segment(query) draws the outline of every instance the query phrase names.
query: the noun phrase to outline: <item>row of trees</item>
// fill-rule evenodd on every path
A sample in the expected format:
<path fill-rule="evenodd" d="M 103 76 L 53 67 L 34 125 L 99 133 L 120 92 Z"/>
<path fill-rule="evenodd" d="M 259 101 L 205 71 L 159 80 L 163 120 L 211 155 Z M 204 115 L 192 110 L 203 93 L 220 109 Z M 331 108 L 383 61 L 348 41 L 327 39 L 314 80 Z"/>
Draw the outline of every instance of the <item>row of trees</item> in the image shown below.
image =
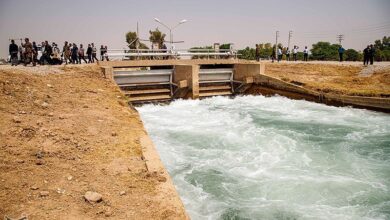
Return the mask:
<path fill-rule="evenodd" d="M 378 61 L 390 61 L 390 37 L 386 37 L 386 36 L 381 40 L 376 40 L 374 45 L 376 49 L 375 59 Z"/>
<path fill-rule="evenodd" d="M 332 44 L 328 42 L 318 42 L 312 45 L 311 53 L 308 59 L 316 60 L 337 61 L 339 58 L 338 52 L 339 44 Z M 375 57 L 374 59 L 377 61 L 390 61 L 390 37 L 385 37 L 381 40 L 376 40 L 374 46 L 376 50 Z M 344 53 L 344 59 L 347 61 L 363 61 L 363 55 L 362 51 L 357 51 L 353 49 L 347 49 Z M 259 45 L 261 58 L 269 58 L 272 56 L 273 50 L 276 47 L 270 43 L 261 43 Z M 246 48 L 238 51 L 242 59 L 255 60 L 255 48 L 246 47 Z M 303 55 L 302 51 L 297 53 L 298 59 L 303 59 Z M 278 48 L 283 48 L 283 44 L 278 44 Z"/>
<path fill-rule="evenodd" d="M 311 53 L 308 59 L 317 60 L 334 61 L 338 60 L 338 51 L 339 45 L 321 41 L 312 45 Z M 385 37 L 381 40 L 376 40 L 374 46 L 376 50 L 375 57 L 375 61 L 390 61 L 390 37 Z M 148 49 L 148 46 L 141 42 L 136 32 L 128 32 L 126 35 L 126 41 L 130 49 Z M 149 41 L 154 44 L 158 44 L 160 49 L 164 43 L 166 35 L 157 28 L 154 30 L 149 30 Z M 259 43 L 260 54 L 260 58 L 267 59 L 271 57 L 274 50 L 276 46 L 269 43 Z M 363 54 L 361 51 L 357 51 L 353 49 L 346 49 L 344 55 L 346 61 L 363 61 Z M 247 47 L 237 52 L 241 54 L 240 59 L 255 60 L 256 51 L 255 48 Z M 222 44 L 219 49 L 230 49 L 230 44 Z M 212 46 L 207 46 L 203 47 L 194 47 L 190 49 L 212 49 Z M 303 53 L 298 51 L 298 59 L 303 59 Z M 278 48 L 284 48 L 282 44 L 278 44 Z M 203 58 L 201 57 L 194 57 L 197 58 Z"/>

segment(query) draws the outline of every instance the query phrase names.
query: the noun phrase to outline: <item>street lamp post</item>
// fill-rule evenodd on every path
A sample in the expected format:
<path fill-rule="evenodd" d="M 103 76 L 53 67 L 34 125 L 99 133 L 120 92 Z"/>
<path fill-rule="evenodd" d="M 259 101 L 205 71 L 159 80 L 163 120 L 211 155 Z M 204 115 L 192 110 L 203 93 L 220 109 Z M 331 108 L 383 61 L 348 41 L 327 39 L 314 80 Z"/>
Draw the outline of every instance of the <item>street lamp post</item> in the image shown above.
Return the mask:
<path fill-rule="evenodd" d="M 172 49 L 173 51 L 173 33 L 172 33 L 174 29 L 178 27 L 180 25 L 187 22 L 188 21 L 184 19 L 179 22 L 178 24 L 173 27 L 170 27 L 165 24 L 158 19 L 159 18 L 154 18 L 155 21 L 159 23 L 165 27 L 169 30 L 170 40 L 171 51 Z"/>

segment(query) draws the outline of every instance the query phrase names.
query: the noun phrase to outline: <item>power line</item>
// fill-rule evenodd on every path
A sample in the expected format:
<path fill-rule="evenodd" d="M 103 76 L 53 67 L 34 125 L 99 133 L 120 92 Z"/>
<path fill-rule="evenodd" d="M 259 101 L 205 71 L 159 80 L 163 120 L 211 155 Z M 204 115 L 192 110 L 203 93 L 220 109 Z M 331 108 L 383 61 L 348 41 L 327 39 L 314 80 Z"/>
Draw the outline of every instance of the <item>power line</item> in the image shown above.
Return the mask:
<path fill-rule="evenodd" d="M 390 28 L 390 23 L 384 23 L 380 24 L 376 24 L 367 26 L 363 26 L 349 29 L 344 29 L 344 31 L 367 31 L 379 29 L 386 29 Z M 333 33 L 337 31 L 335 30 L 325 30 L 323 31 L 315 31 L 301 32 L 299 33 L 306 34 L 320 34 Z"/>
<path fill-rule="evenodd" d="M 352 31 L 348 32 L 349 34 L 354 36 L 355 37 L 359 37 L 363 35 L 381 34 L 386 35 L 389 33 L 390 33 L 390 26 L 389 28 L 375 29 L 370 30 Z M 315 34 L 305 34 L 300 32 L 296 32 L 297 36 L 299 36 L 299 38 L 311 39 L 311 38 L 315 39 L 332 38 L 333 38 L 334 34 L 336 34 L 336 32 L 332 33 L 320 34 L 321 33 Z"/>

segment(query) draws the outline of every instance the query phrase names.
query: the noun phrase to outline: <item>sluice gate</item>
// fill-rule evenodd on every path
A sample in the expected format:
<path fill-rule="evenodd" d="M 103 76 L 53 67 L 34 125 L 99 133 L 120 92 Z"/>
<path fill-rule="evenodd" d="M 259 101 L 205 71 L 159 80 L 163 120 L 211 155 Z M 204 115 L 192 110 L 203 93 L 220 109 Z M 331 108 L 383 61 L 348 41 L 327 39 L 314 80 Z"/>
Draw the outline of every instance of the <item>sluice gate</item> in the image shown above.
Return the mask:
<path fill-rule="evenodd" d="M 259 64 L 247 63 L 237 63 L 236 61 L 226 60 L 215 62 L 209 60 L 205 61 L 199 60 L 195 61 L 191 60 L 169 60 L 165 61 L 120 61 L 104 62 L 111 65 L 102 66 L 105 75 L 112 78 L 126 96 L 128 96 L 130 103 L 160 102 L 169 101 L 180 98 L 187 99 L 194 99 L 215 96 L 229 96 L 242 93 L 250 87 L 254 81 L 254 78 L 264 72 L 264 66 Z"/>
<path fill-rule="evenodd" d="M 173 69 L 140 70 L 121 69 L 119 70 L 114 70 L 113 76 L 115 81 L 124 93 L 124 94 L 128 96 L 131 102 L 158 101 L 168 101 L 172 99 L 173 93 L 174 85 L 172 81 L 173 73 Z"/>
<path fill-rule="evenodd" d="M 212 69 L 210 68 L 208 69 L 199 69 L 199 97 L 205 97 L 223 95 L 230 95 L 234 94 L 233 84 L 234 68 L 216 68 Z"/>

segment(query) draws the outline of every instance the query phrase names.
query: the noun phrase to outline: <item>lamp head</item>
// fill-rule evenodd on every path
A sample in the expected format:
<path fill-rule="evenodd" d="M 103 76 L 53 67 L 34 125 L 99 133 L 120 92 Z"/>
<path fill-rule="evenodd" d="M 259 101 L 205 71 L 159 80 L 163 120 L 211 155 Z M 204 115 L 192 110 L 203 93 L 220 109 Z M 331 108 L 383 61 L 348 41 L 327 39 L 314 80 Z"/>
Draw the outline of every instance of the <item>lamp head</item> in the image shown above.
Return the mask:
<path fill-rule="evenodd" d="M 186 23 L 187 21 L 188 20 L 184 19 L 180 21 L 180 24 Z"/>
<path fill-rule="evenodd" d="M 155 21 L 160 23 L 160 20 L 158 18 L 154 18 Z"/>

